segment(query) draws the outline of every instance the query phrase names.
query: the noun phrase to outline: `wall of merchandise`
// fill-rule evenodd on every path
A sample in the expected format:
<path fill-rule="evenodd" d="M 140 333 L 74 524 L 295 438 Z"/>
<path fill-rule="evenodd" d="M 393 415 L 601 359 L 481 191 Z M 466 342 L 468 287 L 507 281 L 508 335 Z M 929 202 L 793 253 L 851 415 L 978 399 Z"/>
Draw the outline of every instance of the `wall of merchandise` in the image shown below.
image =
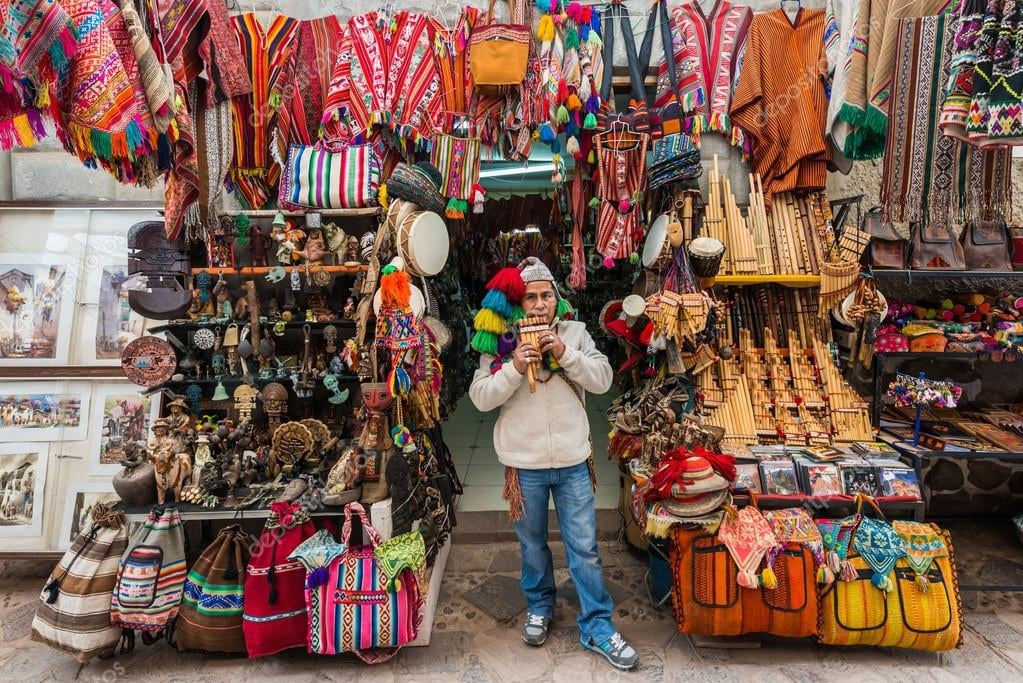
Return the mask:
<path fill-rule="evenodd" d="M 151 421 L 159 414 L 158 398 L 144 397 L 120 372 L 120 352 L 127 343 L 144 332 L 149 322 L 127 307 L 127 231 L 137 221 L 159 219 L 156 210 L 0 210 L 0 554 L 65 550 L 95 503 L 117 500 L 110 482 L 118 468 L 119 444 L 148 438 Z"/>

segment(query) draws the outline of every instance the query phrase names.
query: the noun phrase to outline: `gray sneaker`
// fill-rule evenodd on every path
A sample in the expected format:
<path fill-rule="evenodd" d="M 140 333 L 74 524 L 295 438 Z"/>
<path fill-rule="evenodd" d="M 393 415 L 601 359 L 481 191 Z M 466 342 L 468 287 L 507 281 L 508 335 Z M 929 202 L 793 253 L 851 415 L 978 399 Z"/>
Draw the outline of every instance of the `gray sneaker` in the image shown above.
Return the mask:
<path fill-rule="evenodd" d="M 629 670 L 635 667 L 638 662 L 638 653 L 624 639 L 617 631 L 608 639 L 602 643 L 598 644 L 587 638 L 581 640 L 582 647 L 602 655 L 615 667 L 621 670 Z"/>
<path fill-rule="evenodd" d="M 540 646 L 544 644 L 546 640 L 549 626 L 551 618 L 536 614 L 527 614 L 523 627 L 522 638 L 525 643 L 532 646 Z"/>

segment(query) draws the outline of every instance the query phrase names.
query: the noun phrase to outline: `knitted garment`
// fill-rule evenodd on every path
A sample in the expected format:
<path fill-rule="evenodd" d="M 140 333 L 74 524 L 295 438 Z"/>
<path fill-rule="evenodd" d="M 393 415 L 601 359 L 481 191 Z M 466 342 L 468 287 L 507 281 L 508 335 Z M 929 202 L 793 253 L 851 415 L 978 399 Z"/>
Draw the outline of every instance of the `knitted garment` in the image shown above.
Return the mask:
<path fill-rule="evenodd" d="M 792 543 L 803 545 L 810 551 L 818 565 L 824 564 L 824 544 L 820 531 L 809 513 L 803 508 L 785 508 L 787 509 L 764 511 L 763 516 L 768 522 L 779 542 L 783 544 Z M 784 548 L 784 544 L 773 549 L 768 556 L 768 564 L 773 565 Z"/>
<path fill-rule="evenodd" d="M 949 552 L 939 529 L 931 524 L 899 520 L 892 523 L 893 528 L 903 542 L 906 554 L 906 559 L 918 577 L 922 577 L 925 582 L 928 573 L 932 565 L 938 558 L 947 557 Z"/>
<path fill-rule="evenodd" d="M 141 527 L 132 537 L 121 560 L 110 606 L 110 623 L 130 630 L 151 631 L 162 631 L 174 621 L 180 607 L 187 571 L 184 548 L 184 528 L 178 509 L 154 507 Z"/>
<path fill-rule="evenodd" d="M 395 591 L 399 575 L 406 569 L 411 569 L 421 583 L 420 588 L 426 588 L 422 585 L 425 577 L 426 559 L 426 548 L 422 534 L 418 530 L 396 536 L 380 544 L 373 550 L 383 572 L 387 576 L 389 583 L 388 588 Z"/>
<path fill-rule="evenodd" d="M 1023 7 L 1017 2 L 988 2 L 985 10 L 979 36 L 975 43 L 976 59 L 973 74 L 973 89 L 966 126 L 966 131 L 969 141 L 975 144 L 1023 144 L 1023 68 L 1020 63 L 1023 52 Z M 972 11 L 976 3 L 965 0 L 961 25 L 968 32 L 976 27 L 978 14 Z"/>
<path fill-rule="evenodd" d="M 132 183 L 137 182 L 135 163 L 154 152 L 144 120 L 146 113 L 136 96 L 137 81 L 132 82 L 111 32 L 111 27 L 123 26 L 123 21 L 108 3 L 97 0 L 60 0 L 73 21 L 79 37 L 78 50 L 61 96 L 65 108 L 67 133 L 66 148 L 88 165 L 98 164 L 121 182 Z"/>
<path fill-rule="evenodd" d="M 778 548 L 780 544 L 770 525 L 758 509 L 752 506 L 746 506 L 734 514 L 727 511 L 718 530 L 718 540 L 726 546 L 739 570 L 737 579 L 740 586 L 752 589 L 758 586 L 756 571 L 766 554 Z"/>
<path fill-rule="evenodd" d="M 180 651 L 191 650 L 224 653 L 246 653 L 242 627 L 243 589 L 251 539 L 237 524 L 221 529 L 216 539 L 204 550 L 190 570 L 185 584 L 182 605 L 177 618 L 175 632 L 177 646 Z"/>
<path fill-rule="evenodd" d="M 863 517 L 853 536 L 852 547 L 867 563 L 874 572 L 871 582 L 877 587 L 884 590 L 890 590 L 893 585 L 888 577 L 898 560 L 906 556 L 905 546 L 902 540 L 889 523 L 880 520 Z"/>

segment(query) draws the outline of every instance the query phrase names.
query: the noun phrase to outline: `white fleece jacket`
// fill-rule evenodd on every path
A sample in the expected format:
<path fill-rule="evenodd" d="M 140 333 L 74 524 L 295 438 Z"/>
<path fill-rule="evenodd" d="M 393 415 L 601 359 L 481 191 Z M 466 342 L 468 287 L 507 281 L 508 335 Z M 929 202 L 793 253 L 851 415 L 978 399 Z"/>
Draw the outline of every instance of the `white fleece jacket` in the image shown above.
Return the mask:
<path fill-rule="evenodd" d="M 480 411 L 487 412 L 500 407 L 500 413 L 494 428 L 494 442 L 499 461 L 504 465 L 524 469 L 541 469 L 569 467 L 585 461 L 590 454 L 590 431 L 585 406 L 573 389 L 560 374 L 541 369 L 536 392 L 531 394 L 525 374 L 519 373 L 509 359 L 496 374 L 491 374 L 490 367 L 495 357 L 481 354 L 479 369 L 475 373 L 469 392 L 471 400 Z M 596 347 L 584 324 L 573 321 L 560 321 L 556 330 L 567 348 L 559 362 L 565 375 L 588 393 L 602 394 L 609 390 L 612 380 L 612 370 L 607 359 Z"/>

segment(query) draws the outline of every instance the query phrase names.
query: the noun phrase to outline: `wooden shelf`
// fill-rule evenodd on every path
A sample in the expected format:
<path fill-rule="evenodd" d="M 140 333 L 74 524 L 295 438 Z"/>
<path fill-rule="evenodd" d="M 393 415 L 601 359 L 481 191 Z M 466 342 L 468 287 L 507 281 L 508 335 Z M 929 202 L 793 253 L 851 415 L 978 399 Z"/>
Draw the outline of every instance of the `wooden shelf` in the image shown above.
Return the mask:
<path fill-rule="evenodd" d="M 213 275 L 218 275 L 222 273 L 226 275 L 267 275 L 272 267 L 245 267 L 239 268 L 203 267 L 201 268 L 192 268 L 192 274 L 196 275 L 204 272 Z M 321 271 L 333 274 L 354 274 L 368 270 L 368 266 L 364 265 L 354 266 L 343 266 L 313 266 L 309 267 L 309 273 L 314 274 Z M 285 266 L 285 271 L 290 274 L 296 268 L 301 274 L 305 274 L 307 268 L 301 266 Z"/>
<path fill-rule="evenodd" d="M 286 217 L 302 217 L 309 213 L 318 213 L 325 217 L 363 217 L 380 215 L 383 210 L 379 207 L 371 207 L 367 208 L 345 209 L 310 209 L 306 211 L 280 211 Z M 229 211 L 223 212 L 223 215 L 231 216 L 244 215 L 253 218 L 273 218 L 278 214 L 277 210 L 270 209 L 268 210 L 251 210 Z"/>
<path fill-rule="evenodd" d="M 738 275 L 718 275 L 714 285 L 734 286 L 777 284 L 789 287 L 798 288 L 819 287 L 821 283 L 821 276 L 804 274 L 792 275 L 772 275 L 750 274 L 742 274 Z"/>

